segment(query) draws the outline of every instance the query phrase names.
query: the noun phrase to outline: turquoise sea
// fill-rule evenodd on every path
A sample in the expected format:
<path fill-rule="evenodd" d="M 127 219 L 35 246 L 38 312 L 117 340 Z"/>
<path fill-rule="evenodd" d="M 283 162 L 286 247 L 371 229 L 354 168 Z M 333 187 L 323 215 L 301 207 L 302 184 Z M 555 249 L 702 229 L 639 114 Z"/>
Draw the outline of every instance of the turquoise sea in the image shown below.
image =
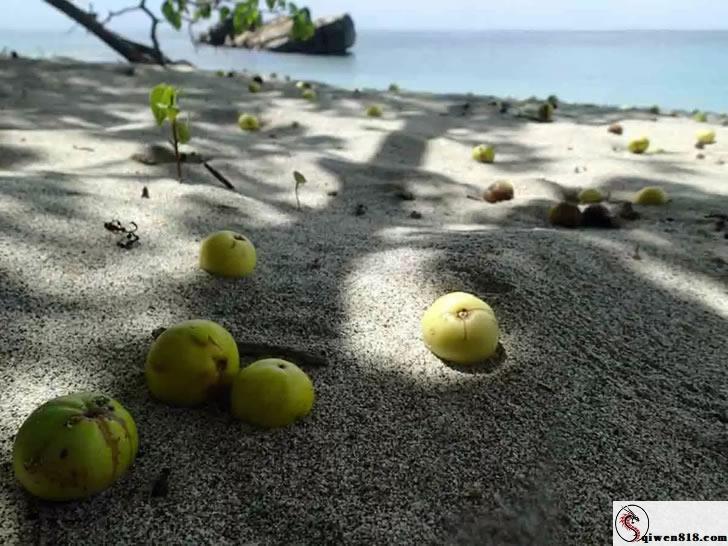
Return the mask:
<path fill-rule="evenodd" d="M 664 108 L 699 109 L 728 113 L 728 31 L 620 31 L 610 32 L 574 31 L 498 31 L 468 32 L 359 30 L 357 42 L 350 55 L 342 57 L 321 57 L 192 46 L 186 33 L 164 32 L 162 42 L 169 56 L 185 59 L 202 68 L 232 70 L 247 69 L 265 74 L 272 72 L 349 87 L 384 88 L 396 81 L 402 88 L 421 91 L 488 94 L 521 98 L 554 94 L 567 101 L 622 105 L 650 106 L 656 104 Z M 119 60 L 116 54 L 95 38 L 76 27 L 72 32 L 46 32 L 0 31 L 0 45 L 30 56 L 63 55 L 85 60 Z M 145 39 L 144 33 L 131 33 L 132 38 Z"/>

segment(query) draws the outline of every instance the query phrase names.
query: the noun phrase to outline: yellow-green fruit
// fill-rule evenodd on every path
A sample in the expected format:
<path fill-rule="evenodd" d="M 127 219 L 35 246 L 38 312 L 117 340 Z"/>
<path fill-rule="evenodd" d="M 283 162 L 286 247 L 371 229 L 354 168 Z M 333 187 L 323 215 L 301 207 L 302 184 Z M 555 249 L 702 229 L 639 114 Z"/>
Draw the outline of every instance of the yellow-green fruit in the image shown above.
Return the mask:
<path fill-rule="evenodd" d="M 578 197 L 580 203 L 585 204 L 601 203 L 604 199 L 604 196 L 598 189 L 594 188 L 588 188 L 579 192 Z"/>
<path fill-rule="evenodd" d="M 381 117 L 383 113 L 383 112 L 380 106 L 376 105 L 372 105 L 367 108 L 366 112 L 369 117 Z"/>
<path fill-rule="evenodd" d="M 247 131 L 255 131 L 259 129 L 260 125 L 259 119 L 255 116 L 251 114 L 244 113 L 239 116 L 238 120 L 238 124 L 241 129 Z"/>
<path fill-rule="evenodd" d="M 248 275 L 253 271 L 256 265 L 257 257 L 256 250 L 252 242 L 243 235 L 229 230 L 214 232 L 202 241 L 200 255 L 200 268 L 212 274 L 228 277 L 240 277 Z"/>
<path fill-rule="evenodd" d="M 138 438 L 136 426 L 132 417 L 122 405 L 106 395 L 89 392 L 82 392 L 52 399 L 39 407 L 25 420 L 15 438 L 13 449 L 13 466 L 16 478 L 33 495 L 48 500 L 62 501 L 83 498 L 100 492 L 109 487 L 129 469 L 135 459 L 138 449 Z"/>
<path fill-rule="evenodd" d="M 270 428 L 286 426 L 309 414 L 313 406 L 315 395 L 313 383 L 306 373 L 292 363 L 281 359 L 270 358 L 257 361 L 244 368 L 234 379 L 231 394 L 231 409 L 234 416 L 243 421 L 264 428 Z"/>
<path fill-rule="evenodd" d="M 650 143 L 649 139 L 645 137 L 637 139 L 630 141 L 628 147 L 629 151 L 635 154 L 642 154 L 648 150 Z"/>
<path fill-rule="evenodd" d="M 305 89 L 302 93 L 301 97 L 307 100 L 313 101 L 317 99 L 317 95 L 315 91 L 314 90 L 309 88 L 310 89 Z"/>
<path fill-rule="evenodd" d="M 261 88 L 261 85 L 257 82 L 253 81 L 249 83 L 248 88 L 251 93 L 256 93 L 260 92 Z"/>
<path fill-rule="evenodd" d="M 706 145 L 714 144 L 716 141 L 716 133 L 712 130 L 697 132 L 697 140 L 699 144 Z"/>
<path fill-rule="evenodd" d="M 479 145 L 474 147 L 472 151 L 472 158 L 477 161 L 484 163 L 493 163 L 495 158 L 495 151 L 493 147 L 484 145 Z"/>
<path fill-rule="evenodd" d="M 165 330 L 154 342 L 147 356 L 145 370 L 147 384 L 153 396 L 161 401 L 175 405 L 190 406 L 199 404 L 222 391 L 231 384 L 239 369 L 239 356 L 236 342 L 228 331 L 217 323 L 207 320 L 191 320 L 179 323 Z"/>
<path fill-rule="evenodd" d="M 636 195 L 634 199 L 634 203 L 641 205 L 665 205 L 669 200 L 667 193 L 662 188 L 652 186 L 654 187 L 646 187 L 640 190 Z"/>
<path fill-rule="evenodd" d="M 471 294 L 460 292 L 453 292 L 439 298 L 426 310 L 421 321 L 421 329 L 425 344 L 434 354 L 443 359 L 458 364 L 473 364 L 493 356 L 497 348 L 500 332 L 494 312 L 488 304 Z"/>

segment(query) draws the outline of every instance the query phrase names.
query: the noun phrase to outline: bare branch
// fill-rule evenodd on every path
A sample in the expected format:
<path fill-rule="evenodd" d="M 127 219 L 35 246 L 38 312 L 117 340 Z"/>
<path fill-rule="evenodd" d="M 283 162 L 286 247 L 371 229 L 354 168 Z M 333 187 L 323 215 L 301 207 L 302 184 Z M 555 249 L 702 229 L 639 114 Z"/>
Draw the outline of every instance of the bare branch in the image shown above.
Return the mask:
<path fill-rule="evenodd" d="M 139 10 L 140 6 L 136 4 L 135 6 L 131 6 L 123 8 L 117 11 L 109 11 L 107 15 L 104 19 L 99 22 L 102 24 L 106 24 L 111 21 L 115 17 L 117 17 L 124 14 Z"/>

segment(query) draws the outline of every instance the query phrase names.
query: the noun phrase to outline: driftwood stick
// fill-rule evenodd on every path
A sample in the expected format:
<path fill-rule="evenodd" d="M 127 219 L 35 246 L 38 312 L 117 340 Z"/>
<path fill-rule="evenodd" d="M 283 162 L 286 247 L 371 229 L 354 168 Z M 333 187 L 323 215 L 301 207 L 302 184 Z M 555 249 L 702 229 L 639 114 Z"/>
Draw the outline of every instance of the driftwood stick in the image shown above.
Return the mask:
<path fill-rule="evenodd" d="M 235 191 L 236 189 L 230 181 L 223 175 L 219 171 L 212 167 L 206 160 L 203 164 L 206 169 L 219 181 L 226 187 L 231 190 Z"/>

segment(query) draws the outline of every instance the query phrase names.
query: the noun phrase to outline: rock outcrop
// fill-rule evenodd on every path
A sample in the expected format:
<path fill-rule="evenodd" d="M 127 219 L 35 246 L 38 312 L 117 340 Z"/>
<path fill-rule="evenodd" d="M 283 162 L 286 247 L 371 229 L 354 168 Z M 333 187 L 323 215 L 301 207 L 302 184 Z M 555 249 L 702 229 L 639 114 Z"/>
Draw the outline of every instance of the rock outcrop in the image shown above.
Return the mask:
<path fill-rule="evenodd" d="M 344 54 L 355 44 L 356 34 L 353 19 L 348 14 L 327 18 L 320 18 L 314 21 L 315 33 L 311 39 L 304 41 L 292 39 L 291 32 L 294 24 L 290 17 L 279 17 L 263 25 L 257 29 L 248 31 L 235 36 L 231 18 L 223 21 L 212 27 L 205 33 L 199 37 L 200 42 L 216 46 L 241 47 L 251 49 L 261 49 L 278 52 L 287 52 L 322 55 L 339 55 Z"/>

